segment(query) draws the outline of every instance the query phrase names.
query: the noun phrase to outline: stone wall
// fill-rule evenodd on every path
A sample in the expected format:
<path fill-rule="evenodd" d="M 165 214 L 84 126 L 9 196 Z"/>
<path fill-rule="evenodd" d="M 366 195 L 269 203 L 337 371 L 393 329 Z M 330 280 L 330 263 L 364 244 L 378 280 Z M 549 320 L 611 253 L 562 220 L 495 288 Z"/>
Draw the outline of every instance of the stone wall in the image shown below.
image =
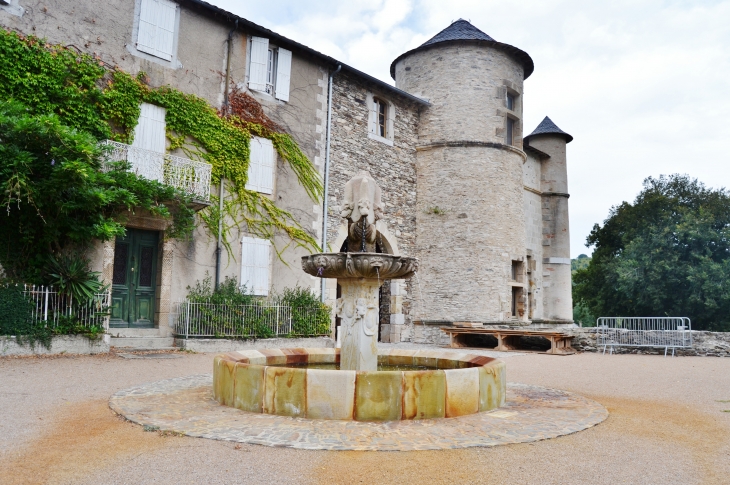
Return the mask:
<path fill-rule="evenodd" d="M 344 220 L 339 216 L 344 187 L 347 181 L 362 170 L 368 170 L 382 190 L 382 200 L 384 207 L 384 224 L 388 234 L 395 239 L 400 255 L 415 256 L 415 209 L 416 199 L 415 146 L 417 137 L 418 107 L 411 102 L 379 91 L 374 86 L 366 84 L 348 74 L 340 73 L 335 76 L 333 90 L 331 153 L 329 187 L 328 239 L 331 251 L 339 251 L 342 237 Z M 410 339 L 411 310 L 413 306 L 413 289 L 411 281 L 391 283 L 390 324 L 381 326 L 381 338 L 385 341 L 400 341 Z M 368 136 L 368 123 L 369 111 L 367 99 L 376 96 L 390 103 L 395 110 L 393 146 Z M 328 281 L 327 294 L 328 301 L 332 304 L 337 295 L 335 281 Z"/>
<path fill-rule="evenodd" d="M 91 340 L 85 336 L 71 335 L 66 336 L 53 336 L 50 350 L 38 343 L 33 347 L 18 344 L 15 337 L 0 337 L 0 357 L 15 356 L 72 354 L 91 354 L 108 353 L 110 349 L 110 335 L 105 335 L 95 340 Z"/>
<path fill-rule="evenodd" d="M 730 357 L 730 332 L 692 331 L 692 339 L 693 343 L 692 348 L 684 349 L 676 349 L 675 355 Z M 567 331 L 575 336 L 573 340 L 572 345 L 575 349 L 584 352 L 602 352 L 603 348 L 597 348 L 596 344 L 597 338 L 595 328 L 586 327 L 574 329 Z M 651 354 L 664 354 L 664 347 L 614 347 L 614 353 Z"/>

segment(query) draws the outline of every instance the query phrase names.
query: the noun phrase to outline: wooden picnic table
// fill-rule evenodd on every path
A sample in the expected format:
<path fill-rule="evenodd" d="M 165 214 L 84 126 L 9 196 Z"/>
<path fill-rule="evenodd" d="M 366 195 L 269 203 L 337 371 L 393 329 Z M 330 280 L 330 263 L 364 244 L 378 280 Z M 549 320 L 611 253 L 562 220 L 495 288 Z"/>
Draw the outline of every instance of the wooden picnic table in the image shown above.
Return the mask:
<path fill-rule="evenodd" d="M 441 330 L 448 334 L 450 338 L 450 346 L 453 348 L 459 348 L 468 347 L 465 336 L 470 335 L 492 335 L 496 337 L 498 343 L 494 350 L 503 351 L 508 351 L 521 350 L 516 347 L 516 340 L 521 337 L 530 336 L 544 337 L 550 341 L 552 347 L 545 353 L 557 355 L 570 355 L 577 352 L 572 348 L 571 341 L 573 337 L 562 332 L 551 330 L 505 329 L 470 328 L 450 327 L 441 327 Z"/>

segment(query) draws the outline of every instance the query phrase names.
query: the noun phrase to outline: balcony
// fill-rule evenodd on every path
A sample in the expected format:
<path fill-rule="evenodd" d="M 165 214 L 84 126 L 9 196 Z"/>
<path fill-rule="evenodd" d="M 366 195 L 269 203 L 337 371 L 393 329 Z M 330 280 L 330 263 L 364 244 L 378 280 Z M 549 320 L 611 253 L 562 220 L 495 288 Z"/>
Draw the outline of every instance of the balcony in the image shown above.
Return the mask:
<path fill-rule="evenodd" d="M 159 182 L 176 188 L 193 196 L 196 200 L 208 202 L 210 198 L 210 190 L 212 166 L 209 164 L 171 155 L 138 148 L 125 144 L 109 140 L 100 143 L 112 147 L 106 157 L 102 170 L 109 170 L 108 163 L 112 162 L 127 161 L 130 165 L 130 171 L 141 177 Z"/>

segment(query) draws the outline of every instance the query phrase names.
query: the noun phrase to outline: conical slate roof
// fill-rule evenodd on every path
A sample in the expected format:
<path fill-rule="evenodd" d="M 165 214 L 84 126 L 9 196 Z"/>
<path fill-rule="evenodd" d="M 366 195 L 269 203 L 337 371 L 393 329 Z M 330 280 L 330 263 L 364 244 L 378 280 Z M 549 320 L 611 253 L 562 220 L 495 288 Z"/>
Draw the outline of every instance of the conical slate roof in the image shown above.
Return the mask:
<path fill-rule="evenodd" d="M 504 52 L 522 65 L 524 72 L 524 79 L 528 78 L 534 70 L 534 63 L 530 56 L 525 52 L 513 46 L 499 42 L 477 28 L 468 21 L 463 19 L 459 19 L 440 32 L 420 46 L 401 55 L 392 62 L 390 69 L 391 76 L 395 79 L 395 66 L 398 61 L 416 52 L 426 50 L 436 46 L 451 43 L 475 43 L 489 46 Z"/>
<path fill-rule="evenodd" d="M 572 141 L 573 137 L 569 134 L 560 129 L 550 118 L 546 116 L 543 120 L 532 133 L 524 138 L 525 141 L 534 136 L 539 135 L 546 135 L 550 134 L 563 136 L 566 140 L 566 144 Z"/>
<path fill-rule="evenodd" d="M 474 26 L 469 22 L 463 19 L 459 19 L 433 37 L 422 45 L 421 47 L 447 41 L 460 40 L 477 40 L 494 41 L 494 39 Z"/>

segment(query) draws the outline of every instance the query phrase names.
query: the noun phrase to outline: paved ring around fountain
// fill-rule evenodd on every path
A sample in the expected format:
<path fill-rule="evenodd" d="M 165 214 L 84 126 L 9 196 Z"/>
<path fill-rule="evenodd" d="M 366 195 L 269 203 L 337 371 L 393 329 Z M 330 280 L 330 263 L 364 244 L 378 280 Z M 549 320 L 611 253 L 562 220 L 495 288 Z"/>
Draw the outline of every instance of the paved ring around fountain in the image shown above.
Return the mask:
<path fill-rule="evenodd" d="M 120 391 L 112 396 L 109 403 L 112 410 L 134 423 L 188 436 L 242 443 L 317 450 L 398 451 L 453 449 L 533 442 L 571 434 L 599 424 L 608 417 L 608 411 L 597 402 L 569 392 L 536 386 L 511 383 L 507 384 L 507 400 L 505 406 L 497 410 L 453 418 L 372 422 L 303 419 L 247 412 L 221 405 L 212 398 L 212 378 L 210 374 L 175 378 L 146 384 Z"/>

